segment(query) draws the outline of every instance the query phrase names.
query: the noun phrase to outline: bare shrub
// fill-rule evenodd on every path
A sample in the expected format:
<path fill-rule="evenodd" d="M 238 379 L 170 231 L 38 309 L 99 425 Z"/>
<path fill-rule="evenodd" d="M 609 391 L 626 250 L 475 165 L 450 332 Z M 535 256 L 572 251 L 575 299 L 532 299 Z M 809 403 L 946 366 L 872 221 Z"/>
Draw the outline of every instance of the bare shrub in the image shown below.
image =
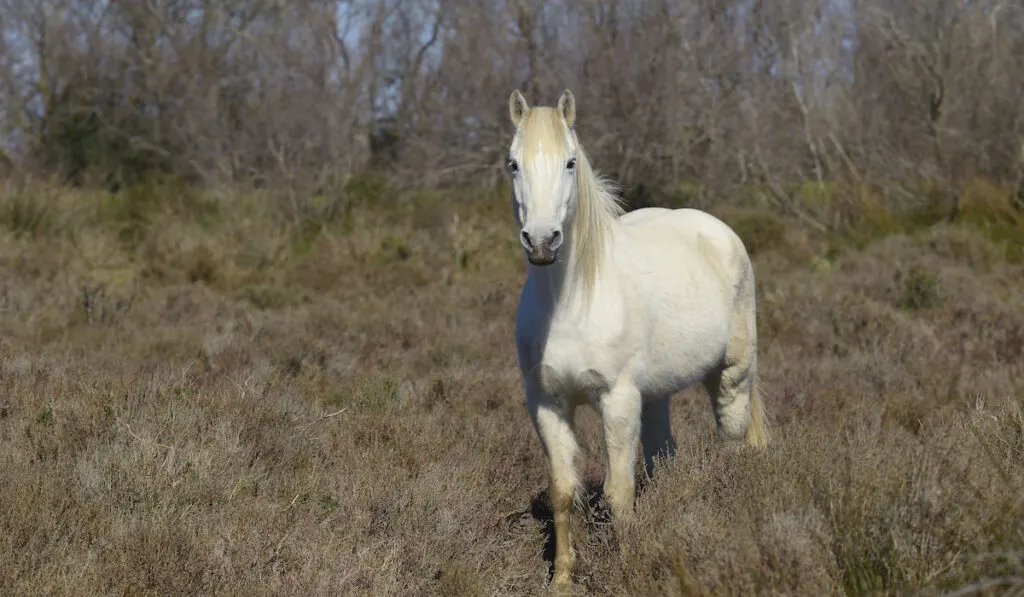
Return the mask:
<path fill-rule="evenodd" d="M 282 595 L 386 594 L 540 595 L 548 579 L 546 471 L 523 401 L 510 334 L 522 273 L 521 249 L 508 228 L 507 199 L 397 193 L 393 208 L 363 208 L 311 238 L 286 225 L 255 196 L 222 195 L 216 213 L 200 219 L 190 210 L 153 210 L 138 245 L 111 235 L 111 194 L 26 187 L 0 195 L 0 213 L 24 199 L 68 218 L 67 229 L 43 227 L 34 235 L 0 234 L 0 527 L 0 593 L 231 593 Z M 827 267 L 807 267 L 825 248 L 782 226 L 786 239 L 756 238 L 763 392 L 777 429 L 775 448 L 760 454 L 721 451 L 701 391 L 686 392 L 674 399 L 673 419 L 680 450 L 638 494 L 636 523 L 612 530 L 595 492 L 579 518 L 579 592 L 604 595 L 944 593 L 982 583 L 1010 583 L 1021 576 L 1024 421 L 1019 382 L 1024 355 L 1024 273 L 981 228 L 945 223 L 911 235 L 899 234 L 829 258 Z M 579 420 L 587 486 L 598 489 L 604 472 L 599 418 L 584 411 Z M 738 221 L 755 228 L 766 214 L 740 212 Z"/>

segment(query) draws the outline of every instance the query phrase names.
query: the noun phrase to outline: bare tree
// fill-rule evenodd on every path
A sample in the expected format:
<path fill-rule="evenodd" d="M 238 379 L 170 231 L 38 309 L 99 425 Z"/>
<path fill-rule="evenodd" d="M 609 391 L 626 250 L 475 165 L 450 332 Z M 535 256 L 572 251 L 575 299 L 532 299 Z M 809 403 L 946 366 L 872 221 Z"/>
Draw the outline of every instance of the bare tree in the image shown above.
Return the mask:
<path fill-rule="evenodd" d="M 823 229 L 839 222 L 800 195 L 811 187 L 827 206 L 854 187 L 872 185 L 894 209 L 915 206 L 937 189 L 954 208 L 961 185 L 977 176 L 1015 189 L 1024 203 L 1024 62 L 1024 10 L 1004 0 L 905 2 L 901 0 L 677 0 L 588 0 L 584 2 L 520 0 L 343 0 L 317 0 L 287 4 L 270 0 L 147 0 L 143 2 L 84 0 L 0 0 L 0 159 L 30 170 L 55 173 L 80 184 L 128 184 L 154 174 L 172 174 L 199 184 L 263 184 L 293 190 L 343 185 L 354 172 L 382 170 L 395 185 L 468 185 L 497 182 L 509 133 L 503 111 L 508 92 L 518 86 L 536 103 L 551 102 L 567 86 L 580 98 L 579 127 L 598 166 L 627 185 L 690 190 L 687 200 L 705 203 L 732 196 L 755 197 Z"/>

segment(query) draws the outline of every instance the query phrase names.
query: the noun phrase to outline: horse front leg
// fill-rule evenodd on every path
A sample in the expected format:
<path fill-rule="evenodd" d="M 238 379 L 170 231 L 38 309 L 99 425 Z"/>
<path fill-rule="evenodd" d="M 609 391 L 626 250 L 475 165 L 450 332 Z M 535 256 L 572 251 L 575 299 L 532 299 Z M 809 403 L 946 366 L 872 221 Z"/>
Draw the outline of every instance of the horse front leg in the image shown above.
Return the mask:
<path fill-rule="evenodd" d="M 619 521 L 632 517 L 634 503 L 636 458 L 640 440 L 642 401 L 640 392 L 631 382 L 621 381 L 601 397 L 600 406 L 607 460 L 604 491 L 613 518 Z"/>
<path fill-rule="evenodd" d="M 571 399 L 549 396 L 540 392 L 528 390 L 527 399 L 531 416 L 545 452 L 549 469 L 549 493 L 552 506 L 556 549 L 552 582 L 555 586 L 566 586 L 571 584 L 571 576 L 577 560 L 570 531 L 570 519 L 579 485 L 575 462 L 578 446 L 573 429 L 574 408 Z"/>

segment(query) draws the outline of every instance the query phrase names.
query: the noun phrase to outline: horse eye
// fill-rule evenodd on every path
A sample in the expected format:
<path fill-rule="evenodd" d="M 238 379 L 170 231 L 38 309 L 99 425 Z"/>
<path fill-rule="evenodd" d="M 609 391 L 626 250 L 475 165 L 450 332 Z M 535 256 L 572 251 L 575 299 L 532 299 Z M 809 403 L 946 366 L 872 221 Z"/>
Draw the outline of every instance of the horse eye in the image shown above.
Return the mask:
<path fill-rule="evenodd" d="M 507 160 L 506 167 L 510 170 L 508 171 L 514 172 L 513 173 L 518 171 L 518 165 L 514 159 L 510 158 Z"/>
<path fill-rule="evenodd" d="M 573 170 L 576 164 L 576 160 L 577 159 L 573 158 L 568 161 L 567 166 L 566 166 L 568 170 Z"/>

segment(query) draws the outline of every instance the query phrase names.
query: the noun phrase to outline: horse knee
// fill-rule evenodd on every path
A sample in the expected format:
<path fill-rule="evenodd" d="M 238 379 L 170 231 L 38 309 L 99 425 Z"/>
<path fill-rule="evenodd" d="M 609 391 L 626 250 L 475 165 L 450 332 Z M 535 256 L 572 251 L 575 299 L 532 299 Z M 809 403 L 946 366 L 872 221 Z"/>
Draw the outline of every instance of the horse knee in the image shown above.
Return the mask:
<path fill-rule="evenodd" d="M 569 481 L 552 476 L 549 491 L 549 495 L 553 512 L 556 516 L 570 513 L 573 509 L 576 496 L 576 487 Z"/>

